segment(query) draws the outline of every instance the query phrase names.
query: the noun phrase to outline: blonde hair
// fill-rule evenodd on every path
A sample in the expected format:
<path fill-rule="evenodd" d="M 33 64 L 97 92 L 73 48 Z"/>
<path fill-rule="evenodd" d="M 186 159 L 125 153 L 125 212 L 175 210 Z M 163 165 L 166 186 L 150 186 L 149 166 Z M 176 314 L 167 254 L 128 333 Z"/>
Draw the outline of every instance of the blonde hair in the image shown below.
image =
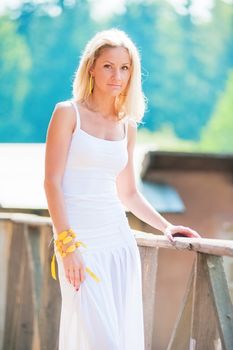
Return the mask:
<path fill-rule="evenodd" d="M 90 69 L 95 62 L 96 59 L 100 56 L 103 49 L 117 47 L 123 47 L 127 49 L 131 60 L 131 73 L 129 82 L 124 94 L 120 94 L 115 100 L 115 104 L 119 119 L 121 119 L 126 116 L 133 119 L 137 122 L 140 122 L 144 114 L 145 110 L 146 100 L 142 90 L 141 73 L 141 66 L 139 53 L 135 45 L 125 32 L 112 28 L 114 29 L 105 30 L 97 33 L 87 44 L 81 57 L 79 65 L 74 75 L 73 86 L 73 98 L 79 102 L 85 102 L 90 94 L 89 89 L 89 85 Z"/>

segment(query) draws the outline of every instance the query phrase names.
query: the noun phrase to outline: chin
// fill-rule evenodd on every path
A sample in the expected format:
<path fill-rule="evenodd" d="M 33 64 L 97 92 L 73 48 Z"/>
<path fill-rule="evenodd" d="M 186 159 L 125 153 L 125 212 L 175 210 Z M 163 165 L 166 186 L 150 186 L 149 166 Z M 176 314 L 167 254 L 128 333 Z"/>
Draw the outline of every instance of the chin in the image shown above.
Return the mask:
<path fill-rule="evenodd" d="M 122 94 L 122 90 L 117 90 L 109 92 L 108 91 L 109 95 L 111 95 L 112 97 L 116 97 L 120 96 L 121 92 Z"/>

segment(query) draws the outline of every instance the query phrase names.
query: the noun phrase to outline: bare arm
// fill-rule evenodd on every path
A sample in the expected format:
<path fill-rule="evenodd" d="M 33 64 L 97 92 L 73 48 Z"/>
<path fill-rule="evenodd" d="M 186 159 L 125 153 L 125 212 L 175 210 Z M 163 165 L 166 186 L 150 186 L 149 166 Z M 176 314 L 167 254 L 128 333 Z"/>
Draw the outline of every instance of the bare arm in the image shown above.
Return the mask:
<path fill-rule="evenodd" d="M 62 188 L 62 180 L 66 164 L 73 131 L 76 126 L 76 121 L 75 112 L 68 102 L 63 102 L 56 105 L 48 128 L 46 144 L 45 167 L 44 189 L 46 194 L 49 212 L 57 234 L 70 228 L 65 206 Z M 63 259 L 64 268 L 67 280 L 78 290 L 81 284 L 85 279 L 84 262 L 80 252 L 77 248 L 75 251 L 66 255 Z M 65 245 L 67 247 L 74 242 L 71 242 Z"/>
<path fill-rule="evenodd" d="M 47 199 L 48 207 L 51 218 L 57 232 L 60 232 L 69 228 L 69 224 L 65 209 L 64 200 L 61 185 L 69 148 L 71 140 L 72 132 L 75 126 L 75 116 L 71 107 L 64 102 L 56 105 L 49 124 L 46 143 L 45 164 L 45 168 L 44 187 Z"/>
<path fill-rule="evenodd" d="M 129 210 L 137 217 L 141 220 L 166 234 L 167 237 L 173 242 L 172 234 L 180 232 L 190 237 L 199 237 L 198 233 L 193 230 L 183 226 L 174 226 L 155 210 L 139 191 L 137 188 L 135 179 L 133 159 L 133 154 L 135 146 L 137 129 L 134 125 L 130 123 L 128 130 L 128 163 L 121 173 L 118 175 L 117 182 L 117 188 L 119 197 L 122 202 L 125 206 Z"/>

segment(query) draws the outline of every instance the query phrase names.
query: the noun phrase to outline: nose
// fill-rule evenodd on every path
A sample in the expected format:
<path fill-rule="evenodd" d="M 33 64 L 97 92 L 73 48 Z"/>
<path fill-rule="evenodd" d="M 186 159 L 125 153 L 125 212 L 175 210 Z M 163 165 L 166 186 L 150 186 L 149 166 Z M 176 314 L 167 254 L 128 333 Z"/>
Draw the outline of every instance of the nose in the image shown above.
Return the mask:
<path fill-rule="evenodd" d="M 121 70 L 119 68 L 115 68 L 113 74 L 113 76 L 114 80 L 119 81 L 122 79 L 121 72 Z"/>

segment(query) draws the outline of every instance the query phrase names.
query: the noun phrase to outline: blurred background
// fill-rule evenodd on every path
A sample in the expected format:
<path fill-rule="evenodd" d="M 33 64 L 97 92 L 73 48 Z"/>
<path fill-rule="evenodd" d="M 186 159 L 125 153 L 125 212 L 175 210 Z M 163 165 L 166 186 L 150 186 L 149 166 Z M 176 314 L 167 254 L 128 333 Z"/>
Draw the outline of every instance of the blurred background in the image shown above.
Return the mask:
<path fill-rule="evenodd" d="M 140 52 L 142 63 L 143 89 L 148 100 L 148 108 L 139 127 L 135 155 L 136 175 L 140 190 L 150 203 L 172 223 L 187 225 L 197 230 L 203 237 L 229 240 L 233 238 L 233 0 L 32 0 L 0 0 L 0 254 L 2 261 L 0 272 L 0 350 L 7 349 L 27 350 L 56 349 L 60 310 L 60 297 L 58 285 L 50 276 L 49 267 L 52 249 L 47 247 L 52 236 L 43 186 L 46 131 L 54 107 L 57 102 L 71 98 L 72 83 L 75 71 L 86 42 L 99 30 L 115 27 L 126 31 L 136 44 Z M 186 251 L 160 249 L 156 286 L 156 299 L 150 310 L 155 316 L 152 350 L 166 350 L 178 313 L 196 254 Z M 127 211 L 130 226 L 135 229 L 156 234 L 162 234 Z M 223 258 L 230 294 L 233 302 L 233 258 Z M 150 268 L 156 265 L 156 259 L 153 255 Z M 148 293 L 153 295 L 153 282 Z"/>
<path fill-rule="evenodd" d="M 135 0 L 36 0 L 32 1 L 16 0 L 1 0 L 0 9 L 0 142 L 29 143 L 40 143 L 45 141 L 47 126 L 55 103 L 71 97 L 71 88 L 74 72 L 78 64 L 80 55 L 86 42 L 98 30 L 115 27 L 125 30 L 135 42 L 141 54 L 143 75 L 143 88 L 148 100 L 148 108 L 140 128 L 139 142 L 155 142 L 160 149 L 218 152 L 233 152 L 233 146 L 233 23 L 233 3 L 229 0 L 149 0 L 145 1 Z"/>

